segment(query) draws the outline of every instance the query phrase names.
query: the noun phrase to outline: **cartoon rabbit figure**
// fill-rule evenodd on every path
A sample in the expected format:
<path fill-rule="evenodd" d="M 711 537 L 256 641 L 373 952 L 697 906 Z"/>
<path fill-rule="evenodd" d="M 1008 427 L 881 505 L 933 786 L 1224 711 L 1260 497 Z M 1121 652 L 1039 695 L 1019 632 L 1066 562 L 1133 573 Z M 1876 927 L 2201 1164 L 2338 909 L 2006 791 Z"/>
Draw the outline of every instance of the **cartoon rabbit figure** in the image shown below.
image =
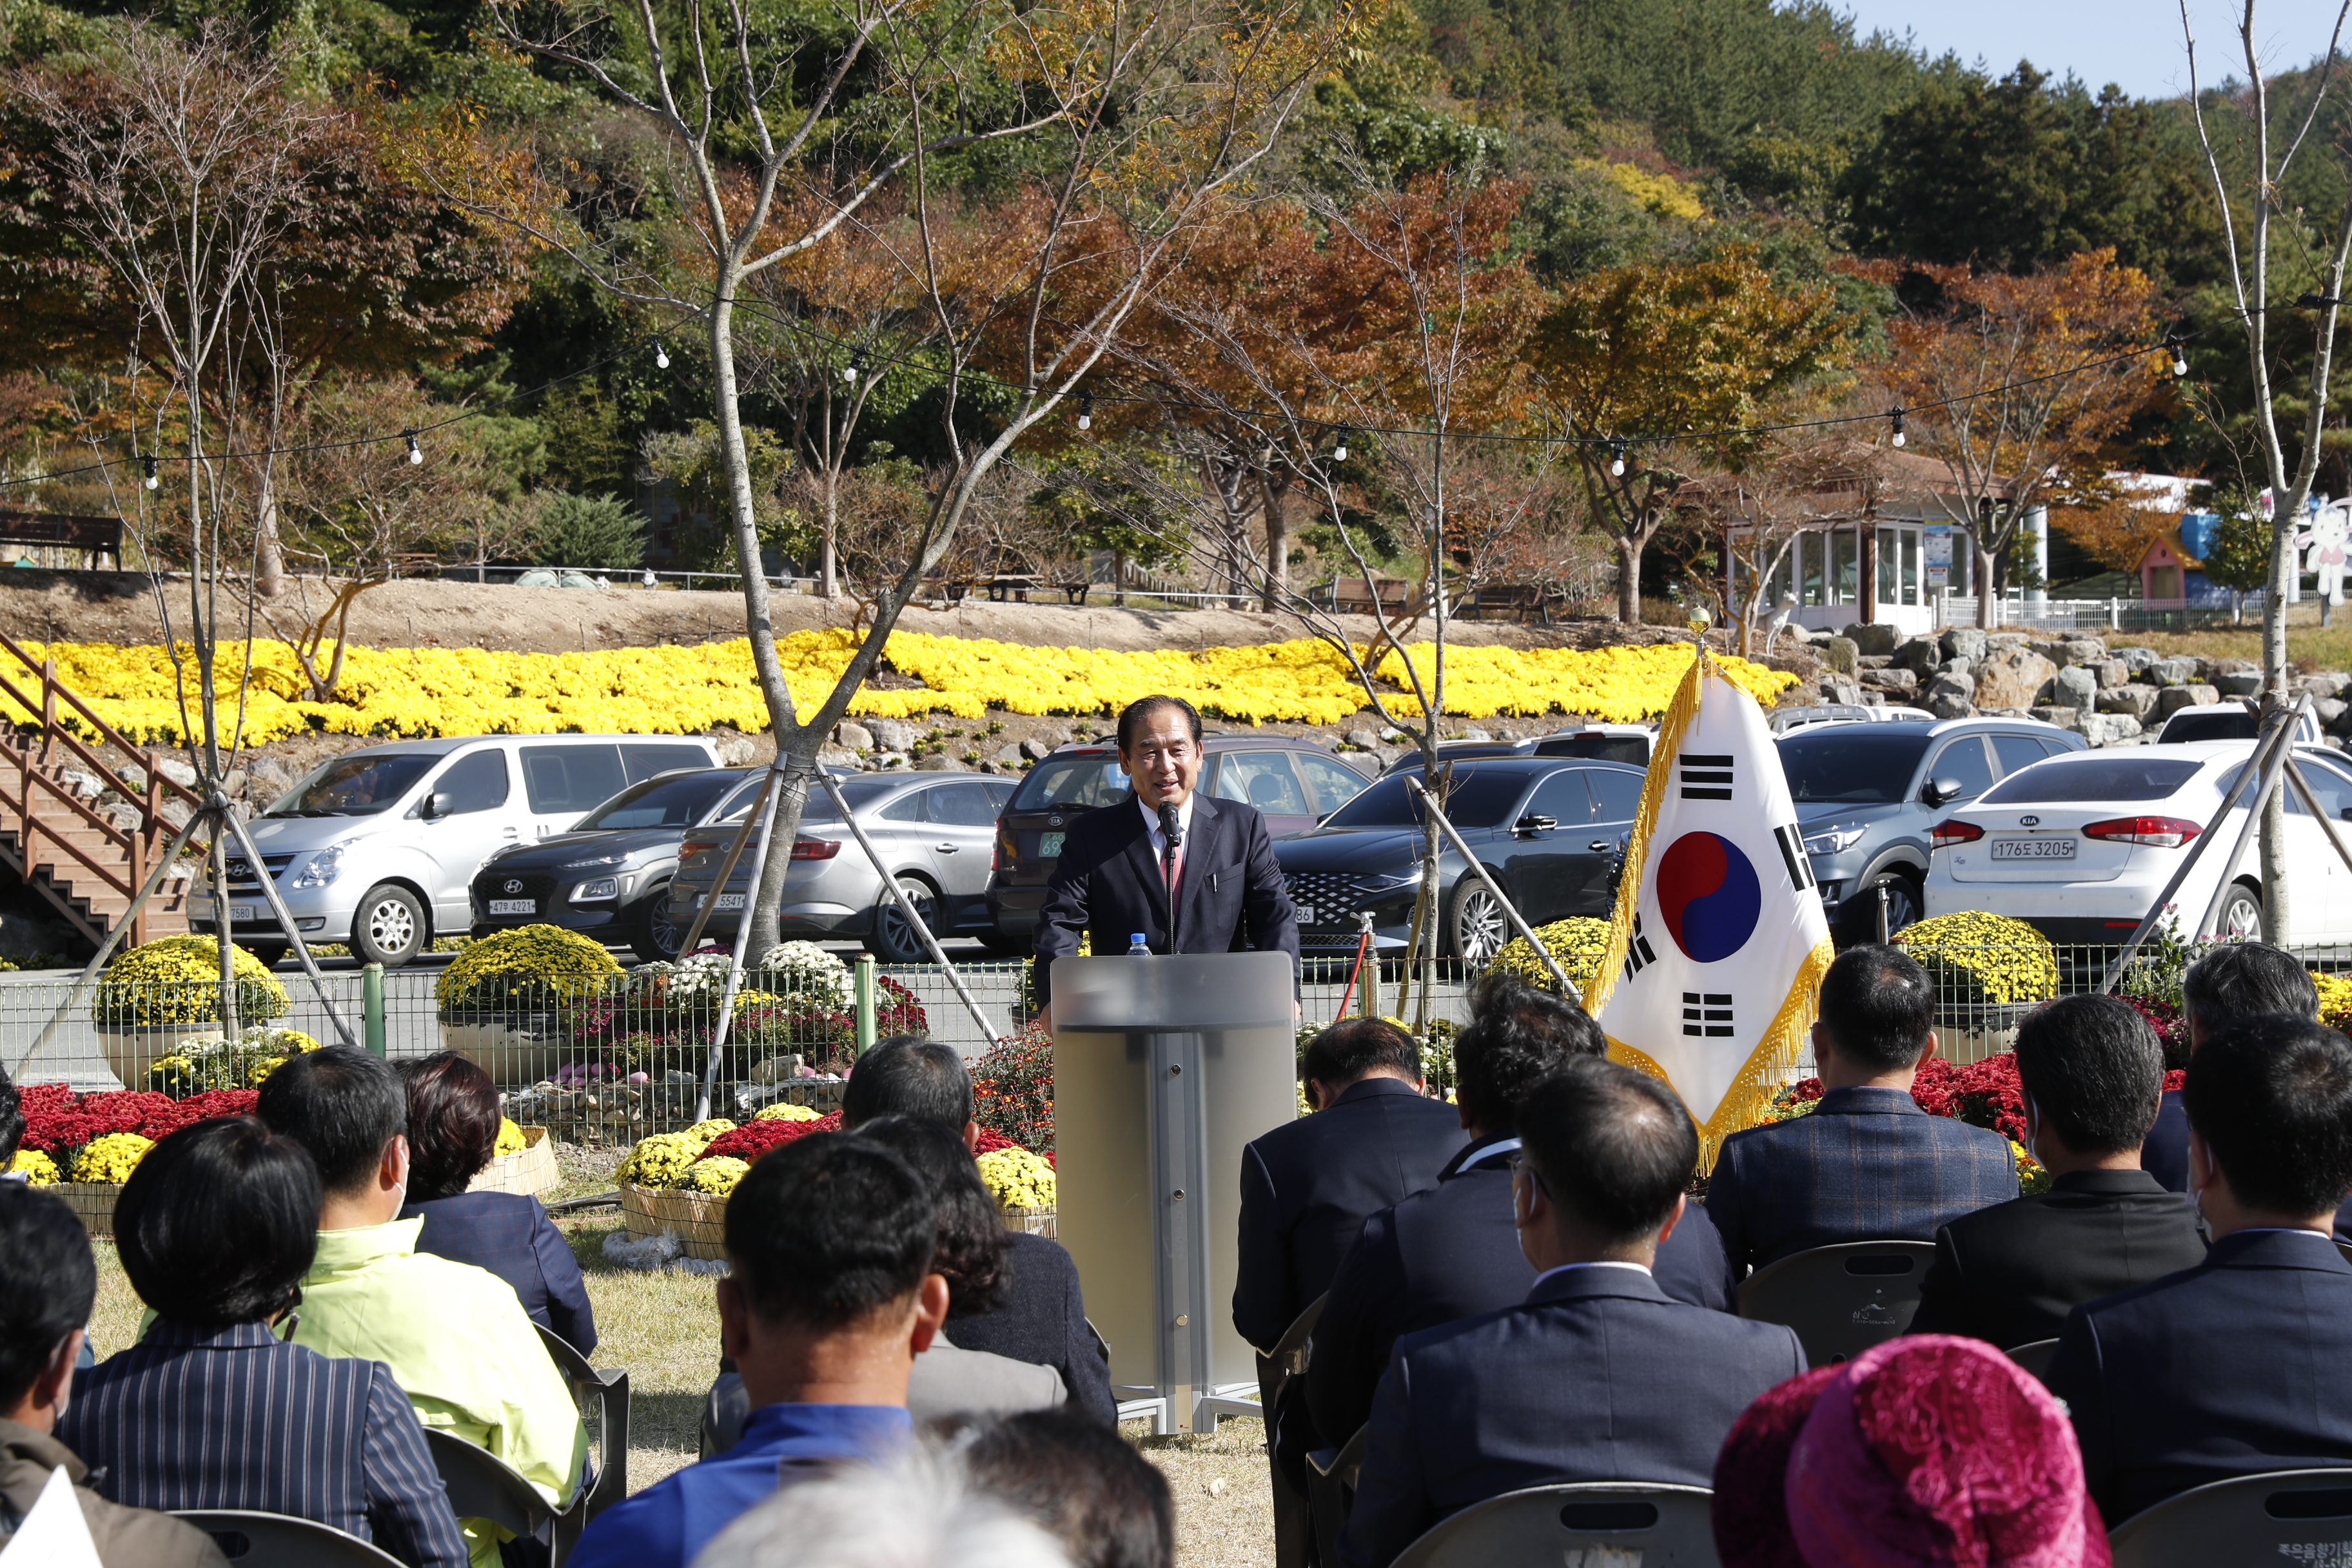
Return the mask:
<path fill-rule="evenodd" d="M 2305 566 L 2315 572 L 2317 597 L 2326 604 L 2339 605 L 2344 603 L 2344 584 L 2347 553 L 2347 536 L 2352 536 L 2352 510 L 2339 504 L 2321 508 L 2313 514 L 2309 527 L 2297 534 L 2296 543 L 2307 549 Z"/>

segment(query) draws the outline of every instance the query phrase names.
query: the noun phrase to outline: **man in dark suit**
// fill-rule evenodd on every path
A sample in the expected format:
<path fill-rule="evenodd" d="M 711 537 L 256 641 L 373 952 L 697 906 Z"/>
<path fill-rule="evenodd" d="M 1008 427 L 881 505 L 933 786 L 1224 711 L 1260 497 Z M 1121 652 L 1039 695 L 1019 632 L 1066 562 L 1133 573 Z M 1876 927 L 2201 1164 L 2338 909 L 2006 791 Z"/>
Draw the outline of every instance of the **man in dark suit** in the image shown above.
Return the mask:
<path fill-rule="evenodd" d="M 2299 961 L 2277 948 L 2255 942 L 2218 944 L 2189 968 L 2182 981 L 2183 1012 L 2192 1055 L 2205 1039 L 2253 1017 L 2282 1016 L 2316 1021 L 2319 1003 L 2311 977 Z M 2143 1147 L 2142 1166 L 2168 1192 L 2188 1192 L 2189 1124 L 2182 1105 L 2181 1090 L 2164 1091 L 2158 1114 Z"/>
<path fill-rule="evenodd" d="M 1372 1215 L 1340 1263 L 1313 1334 L 1306 1392 L 1315 1428 L 1330 1446 L 1342 1443 L 1369 1417 L 1376 1388 L 1399 1337 L 1523 1302 L 1537 1275 L 1520 1247 L 1511 1202 L 1509 1160 L 1521 1147 L 1511 1130 L 1528 1094 L 1573 1058 L 1604 1057 L 1607 1043 L 1597 1023 L 1561 997 L 1498 973 L 1486 980 L 1473 995 L 1473 1021 L 1454 1041 L 1459 1118 L 1471 1141 L 1442 1170 L 1436 1185 Z M 1719 1238 L 1703 1209 L 1690 1207 L 1658 1248 L 1653 1273 L 1668 1297 L 1701 1307 L 1727 1310 L 1727 1269 Z"/>
<path fill-rule="evenodd" d="M 2015 1049 L 2032 1151 L 2054 1179 L 2051 1190 L 1965 1215 L 1940 1228 L 1912 1331 L 1969 1335 L 2004 1349 L 2055 1337 L 2072 1308 L 2201 1263 L 2206 1250 L 2194 1207 L 2182 1195 L 2166 1192 L 2139 1165 L 2140 1143 L 2155 1114 L 2163 1079 L 2162 1045 L 2139 1012 L 2112 995 L 2083 994 L 2058 999 L 2029 1015 L 2019 1028 Z"/>
<path fill-rule="evenodd" d="M 1690 1306 L 1669 1299 L 1650 1272 L 1658 1247 L 1681 1219 L 1698 1151 L 1696 1129 L 1680 1100 L 1662 1081 L 1610 1062 L 1579 1058 L 1532 1091 L 1518 1113 L 1513 1207 L 1522 1247 L 1538 1274 L 1523 1304 L 1401 1339 L 1377 1393 L 1358 1491 L 1339 1547 L 1346 1568 L 1384 1568 L 1413 1540 L 1446 1516 L 1507 1491 L 1551 1483 L 1615 1480 L 1711 1486 L 1716 1456 L 1733 1423 L 1754 1398 L 1807 1366 L 1794 1331 Z"/>
<path fill-rule="evenodd" d="M 1135 790 L 1131 799 L 1086 813 L 1072 822 L 1036 925 L 1034 987 L 1039 1005 L 1050 1014 L 1052 961 L 1077 951 L 1082 933 L 1089 933 L 1094 954 L 1124 954 L 1139 931 L 1153 953 L 1280 950 L 1289 955 L 1295 975 L 1299 952 L 1296 916 L 1263 819 L 1252 805 L 1194 794 L 1202 757 L 1201 717 L 1190 703 L 1171 696 L 1150 696 L 1128 705 L 1118 721 L 1118 753 Z"/>
<path fill-rule="evenodd" d="M 1384 1020 L 1357 1018 L 1333 1025 L 1307 1047 L 1301 1069 L 1318 1111 L 1266 1132 L 1244 1151 L 1234 1323 L 1245 1339 L 1264 1351 L 1276 1344 L 1301 1311 L 1324 1293 L 1368 1215 L 1430 1187 L 1465 1140 L 1454 1108 L 1424 1097 L 1418 1046 L 1408 1034 Z"/>
<path fill-rule="evenodd" d="M 1728 1136 L 1712 1173 L 1706 1207 L 1722 1237 L 1734 1279 L 1794 1254 L 1837 1243 L 1895 1239 L 1931 1241 L 1939 1227 L 1962 1215 L 2019 1195 L 2018 1177 L 2007 1141 L 1997 1132 L 1922 1111 L 1909 1093 L 1919 1063 L 1936 1051 L 1933 984 L 1916 961 L 1895 947 L 1864 945 L 1840 953 L 1824 977 L 1812 1038 L 1824 1093 L 1811 1114 Z"/>
<path fill-rule="evenodd" d="M 2336 1206 L 2352 1182 L 2352 1042 L 2316 1023 L 2269 1016 L 2209 1037 L 2189 1066 L 2184 1097 L 2190 1125 L 2189 1184 L 2215 1239 L 2201 1265 L 2074 1310 L 2044 1380 L 2068 1405 L 2081 1445 L 2088 1489 L 2105 1520 L 2117 1523 L 2178 1492 L 2236 1476 L 2292 1468 L 2352 1467 L 2352 1407 L 2336 1394 L 2352 1351 L 2352 1271 L 2329 1235 Z"/>

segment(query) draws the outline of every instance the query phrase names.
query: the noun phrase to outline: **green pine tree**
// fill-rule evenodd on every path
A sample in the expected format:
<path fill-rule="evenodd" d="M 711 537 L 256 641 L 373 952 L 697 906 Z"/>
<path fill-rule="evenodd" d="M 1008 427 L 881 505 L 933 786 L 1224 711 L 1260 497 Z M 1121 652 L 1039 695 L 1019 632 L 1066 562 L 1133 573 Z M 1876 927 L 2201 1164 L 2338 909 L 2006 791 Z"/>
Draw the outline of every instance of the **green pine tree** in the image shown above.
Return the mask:
<path fill-rule="evenodd" d="M 547 507 L 542 524 L 543 532 L 534 555 L 534 565 L 616 570 L 639 566 L 644 557 L 646 521 L 613 494 L 586 496 L 565 493 L 558 496 Z"/>

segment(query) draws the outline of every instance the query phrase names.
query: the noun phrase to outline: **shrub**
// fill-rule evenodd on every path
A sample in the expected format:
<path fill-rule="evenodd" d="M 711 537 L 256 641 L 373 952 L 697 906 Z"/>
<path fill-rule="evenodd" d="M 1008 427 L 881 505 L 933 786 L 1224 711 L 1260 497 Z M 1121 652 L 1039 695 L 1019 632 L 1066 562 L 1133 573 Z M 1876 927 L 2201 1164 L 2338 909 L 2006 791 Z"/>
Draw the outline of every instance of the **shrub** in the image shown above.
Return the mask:
<path fill-rule="evenodd" d="M 92 1007 L 92 1020 L 100 1029 L 116 1030 L 220 1023 L 219 948 L 215 938 L 190 934 L 162 939 L 125 950 L 110 962 L 99 982 Z M 289 995 L 266 965 L 242 949 L 232 947 L 236 1010 L 241 1026 L 280 1017 L 289 1010 Z"/>
<path fill-rule="evenodd" d="M 825 1116 L 803 1119 L 759 1118 L 712 1141 L 703 1152 L 703 1158 L 730 1158 L 750 1162 L 813 1132 L 838 1131 L 843 1121 L 838 1111 Z"/>
<path fill-rule="evenodd" d="M 730 1193 L 750 1167 L 745 1159 L 725 1156 L 707 1156 L 689 1166 L 676 1184 L 676 1189 L 723 1196 Z"/>
<path fill-rule="evenodd" d="M 58 1167 L 48 1154 L 37 1149 L 19 1148 L 7 1168 L 8 1172 L 22 1176 L 30 1185 L 40 1186 L 55 1184 L 62 1179 Z"/>
<path fill-rule="evenodd" d="M 299 1054 L 320 1049 L 320 1042 L 300 1030 L 257 1026 L 245 1028 L 236 1045 L 222 1039 L 191 1039 L 176 1042 L 171 1053 L 156 1059 L 149 1068 L 147 1089 L 180 1099 L 212 1090 L 257 1088 L 278 1065 Z"/>
<path fill-rule="evenodd" d="M 1002 1209 L 1054 1207 L 1057 1203 L 1057 1177 L 1055 1169 L 1037 1155 L 1021 1148 L 1007 1148 L 979 1155 L 977 1164 L 982 1180 Z"/>
<path fill-rule="evenodd" d="M 647 1188 L 671 1188 L 702 1152 L 703 1143 L 680 1133 L 651 1134 L 638 1141 L 616 1172 L 617 1180 Z"/>
<path fill-rule="evenodd" d="M 154 1146 L 154 1141 L 130 1131 L 108 1133 L 87 1143 L 74 1159 L 71 1176 L 76 1183 L 118 1184 L 125 1182 L 147 1152 Z"/>
<path fill-rule="evenodd" d="M 510 1119 L 502 1116 L 493 1152 L 494 1157 L 520 1153 L 529 1146 L 520 1126 Z"/>
<path fill-rule="evenodd" d="M 755 1114 L 754 1121 L 814 1121 L 821 1119 L 820 1113 L 807 1106 L 786 1102 L 768 1105 Z"/>
<path fill-rule="evenodd" d="M 644 559 L 646 521 L 625 502 L 610 493 L 592 497 L 567 493 L 555 496 L 544 511 L 531 563 L 541 566 L 621 570 L 638 566 Z"/>
<path fill-rule="evenodd" d="M 1535 929 L 1535 934 L 1580 993 L 1589 989 L 1597 976 L 1607 949 L 1612 922 L 1592 917 L 1572 917 Z M 1488 971 L 1510 974 L 1548 990 L 1558 988 L 1534 948 L 1523 938 L 1515 938 L 1497 952 Z"/>
<path fill-rule="evenodd" d="M 975 1119 L 983 1129 L 993 1131 L 1032 1152 L 1043 1154 L 1054 1148 L 1052 1037 L 1041 1024 L 1033 1024 L 1003 1039 L 971 1066 Z"/>
<path fill-rule="evenodd" d="M 602 945 L 575 933 L 542 922 L 512 929 L 470 943 L 442 973 L 436 984 L 436 1001 L 444 1011 L 456 1013 L 527 1014 L 549 1012 L 595 994 L 622 972 Z"/>
<path fill-rule="evenodd" d="M 1904 929 L 1894 940 L 1926 968 L 1937 987 L 1939 1016 L 1973 1011 L 1988 1005 L 2039 1002 L 2053 997 L 2060 981 L 2054 950 L 2039 931 L 2024 921 L 1977 910 L 1930 917 Z"/>

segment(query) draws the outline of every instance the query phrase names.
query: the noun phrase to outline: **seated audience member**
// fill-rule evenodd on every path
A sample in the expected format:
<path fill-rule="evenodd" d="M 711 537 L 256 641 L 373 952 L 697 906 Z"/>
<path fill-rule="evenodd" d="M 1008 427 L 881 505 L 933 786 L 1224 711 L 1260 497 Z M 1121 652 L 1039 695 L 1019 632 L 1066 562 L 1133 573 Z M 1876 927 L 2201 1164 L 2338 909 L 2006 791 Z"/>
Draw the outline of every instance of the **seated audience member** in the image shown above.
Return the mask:
<path fill-rule="evenodd" d="M 2204 1040 L 2237 1024 L 2266 1016 L 2317 1021 L 2319 1006 L 2315 986 L 2301 962 L 2279 949 L 2259 942 L 2229 942 L 2214 946 L 2187 970 L 2182 981 L 2183 1017 L 2192 1055 Z M 2144 1143 L 2142 1166 L 2168 1191 L 2187 1193 L 2189 1127 L 2182 1104 L 2182 1090 L 2165 1090 L 2158 1117 Z M 2339 1224 L 2339 1232 L 2352 1237 L 2352 1229 Z"/>
<path fill-rule="evenodd" d="M 990 1496 L 964 1478 L 951 1459 L 916 1453 L 889 1467 L 849 1467 L 799 1483 L 788 1494 L 770 1498 L 733 1522 L 698 1561 L 698 1568 L 1069 1568 L 1073 1562 L 1051 1534 L 1014 1506 Z"/>
<path fill-rule="evenodd" d="M 58 1198 L 13 1183 L 0 1186 L 0 1552 L 33 1509 L 58 1468 L 65 1468 L 103 1568 L 226 1568 L 226 1560 L 209 1536 L 167 1515 L 111 1503 L 89 1488 L 89 1468 L 52 1435 L 69 1401 L 76 1363 L 96 1292 L 96 1271 L 89 1240 L 79 1218 Z"/>
<path fill-rule="evenodd" d="M 1894 947 L 1864 945 L 1840 953 L 1824 977 L 1812 1037 L 1823 1094 L 1811 1114 L 1727 1136 L 1711 1175 L 1706 1206 L 1721 1237 L 1735 1279 L 1783 1258 L 1828 1245 L 1865 1240 L 1932 1240 L 1939 1227 L 1962 1215 L 2019 1196 L 2018 1177 L 2006 1138 L 1996 1132 L 1922 1110 L 1909 1093 L 1919 1063 L 1935 1053 L 1933 984 L 1916 962 Z"/>
<path fill-rule="evenodd" d="M 1536 1274 L 1519 1245 L 1511 1198 L 1510 1159 L 1521 1147 L 1510 1131 L 1526 1096 L 1572 1058 L 1603 1057 L 1607 1041 L 1597 1025 L 1576 1005 L 1507 975 L 1485 981 L 1472 996 L 1472 1021 L 1454 1041 L 1458 1117 L 1471 1142 L 1444 1167 L 1436 1186 L 1369 1216 L 1360 1237 L 1341 1260 L 1316 1328 L 1306 1382 L 1313 1426 L 1327 1446 L 1342 1444 L 1369 1416 L 1376 1387 L 1399 1336 L 1523 1302 Z M 1668 1296 L 1697 1306 L 1727 1310 L 1727 1269 L 1719 1241 L 1703 1209 L 1691 1206 L 1658 1247 L 1654 1277 Z"/>
<path fill-rule="evenodd" d="M 2182 1195 L 2166 1192 L 2138 1164 L 2140 1142 L 2155 1115 L 2163 1080 L 2162 1047 L 2145 1017 L 2123 1001 L 2102 994 L 2055 1000 L 2029 1015 L 2019 1028 L 2015 1049 L 2032 1152 L 2054 1178 L 2050 1190 L 1964 1215 L 1940 1228 L 1911 1332 L 1969 1335 L 2005 1349 L 2055 1337 L 2072 1307 L 2199 1264 L 2206 1253 L 2194 1206 Z"/>
<path fill-rule="evenodd" d="M 801 1482 L 842 1463 L 902 1458 L 914 1441 L 905 1397 L 915 1361 L 930 1344 L 949 1310 L 949 1283 L 931 1268 L 937 1209 L 921 1178 L 889 1150 L 851 1135 L 816 1132 L 754 1161 L 730 1197 L 723 1221 L 730 1273 L 715 1285 L 724 1346 L 740 1371 L 752 1410 L 741 1439 L 730 1452 L 695 1463 L 612 1507 L 590 1524 L 569 1559 L 570 1568 L 685 1568 L 736 1518 L 753 1509 L 785 1481 Z M 811 1533 L 796 1489 L 782 1535 Z"/>
<path fill-rule="evenodd" d="M 951 1439 L 972 1488 L 1023 1512 L 1058 1540 L 1073 1568 L 1174 1568 L 1172 1496 L 1162 1474 L 1119 1435 L 1070 1411 L 1028 1413 L 960 1427 Z"/>
<path fill-rule="evenodd" d="M 388 1366 L 425 1425 L 447 1430 L 504 1460 L 558 1508 L 565 1505 L 582 1476 L 588 1441 L 574 1400 L 510 1286 L 485 1269 L 415 1251 L 424 1219 L 400 1219 L 409 1173 L 405 1093 L 390 1066 L 362 1050 L 330 1046 L 281 1065 L 265 1080 L 257 1108 L 261 1121 L 310 1152 L 323 1189 L 315 1260 L 301 1280 L 301 1302 L 292 1340 L 324 1355 L 378 1361 Z M 486 1520 L 465 1521 L 476 1568 L 496 1568 L 505 1531 Z"/>
<path fill-rule="evenodd" d="M 970 1310 L 959 1307 L 952 1331 L 956 1346 L 1051 1369 L 1059 1375 L 1072 1407 L 1115 1429 L 1117 1406 L 1109 1386 L 1108 1352 L 1087 1322 L 1079 1277 L 1068 1252 L 1054 1238 L 1010 1231 L 1011 1251 L 1003 1265 L 1003 1290 L 993 1306 Z M 947 1046 L 913 1037 L 897 1037 L 879 1042 L 859 1059 L 844 1091 L 844 1125 L 851 1131 L 884 1116 L 906 1117 L 949 1126 L 962 1137 L 969 1151 L 979 1141 L 971 1079 L 961 1058 Z"/>
<path fill-rule="evenodd" d="M 915 1363 L 906 1401 L 910 1418 L 918 1423 L 958 1415 L 983 1416 L 1052 1408 L 1067 1398 L 1060 1378 L 1051 1368 L 954 1346 L 948 1334 L 966 1313 L 987 1310 L 1003 1297 L 1010 1235 L 961 1139 L 945 1124 L 887 1116 L 861 1125 L 856 1135 L 898 1154 L 924 1181 L 934 1203 L 937 1228 L 931 1268 L 950 1286 L 949 1322 Z M 708 1394 L 705 1415 L 706 1455 L 729 1451 L 739 1441 L 750 1414 L 749 1399 L 739 1373 L 723 1372 Z"/>
<path fill-rule="evenodd" d="M 554 1332 L 585 1355 L 598 1343 L 592 1308 L 575 1255 L 538 1199 L 524 1194 L 467 1191 L 468 1184 L 490 1163 L 503 1118 L 498 1091 L 488 1072 L 456 1053 L 442 1052 L 402 1063 L 397 1070 L 405 1089 L 410 1167 L 407 1199 L 397 1218 L 424 1220 L 415 1250 L 482 1268 L 508 1281 L 533 1322 Z"/>
<path fill-rule="evenodd" d="M 1402 1029 L 1383 1020 L 1356 1018 L 1335 1023 L 1308 1046 L 1300 1068 L 1318 1111 L 1265 1133 L 1244 1148 L 1233 1321 L 1244 1339 L 1264 1351 L 1276 1344 L 1299 1313 L 1324 1293 L 1368 1215 L 1432 1186 L 1465 1140 L 1454 1109 L 1424 1096 L 1418 1045 Z"/>
<path fill-rule="evenodd" d="M 1949 1563 L 1994 1568 L 2106 1568 L 2109 1559 L 2103 1521 L 2085 1490 L 2083 1465 L 2063 1407 L 2036 1380 L 1979 1341 L 1946 1336 L 1914 1336 L 1875 1346 L 1853 1361 L 1808 1372 L 1765 1393 L 1734 1424 L 1715 1467 L 1713 1531 L 1723 1568 L 1869 1568 Z"/>
<path fill-rule="evenodd" d="M 2118 1522 L 2187 1488 L 2263 1470 L 2352 1466 L 2352 1405 L 2333 1395 L 2352 1356 L 2352 1269 L 2330 1237 L 2336 1209 L 2352 1183 L 2352 1042 L 2316 1023 L 2263 1016 L 2206 1038 L 2187 1070 L 2190 1186 L 2214 1240 L 2200 1265 L 2073 1310 L 2043 1380 L 2070 1408 L 2093 1494 L 2107 1519 Z"/>
<path fill-rule="evenodd" d="M 1510 1490 L 1547 1484 L 1618 1479 L 1709 1486 L 1718 1447 L 1741 1411 L 1770 1386 L 1805 1369 L 1804 1352 L 1793 1331 L 1675 1301 L 1651 1276 L 1657 1247 L 1680 1220 L 1698 1155 L 1697 1132 L 1682 1101 L 1661 1081 L 1616 1064 L 1580 1058 L 1532 1091 L 1517 1114 L 1520 1151 L 1512 1195 L 1522 1245 L 1538 1274 L 1523 1304 L 1402 1338 L 1377 1391 L 1359 1488 L 1339 1551 L 1348 1568 L 1383 1568 L 1424 1531 L 1454 1512 Z"/>
<path fill-rule="evenodd" d="M 155 1510 L 252 1510 L 309 1518 L 366 1540 L 413 1568 L 462 1568 L 467 1551 L 414 1410 L 388 1367 L 372 1359 L 332 1359 L 279 1338 L 276 1326 L 293 1312 L 316 1246 L 321 1187 L 306 1152 L 248 1118 L 201 1121 L 159 1141 L 126 1182 L 113 1216 L 119 1258 L 132 1288 L 157 1317 L 141 1342 L 79 1375 L 56 1436 L 102 1477 L 96 1489 L 115 1502 Z"/>

